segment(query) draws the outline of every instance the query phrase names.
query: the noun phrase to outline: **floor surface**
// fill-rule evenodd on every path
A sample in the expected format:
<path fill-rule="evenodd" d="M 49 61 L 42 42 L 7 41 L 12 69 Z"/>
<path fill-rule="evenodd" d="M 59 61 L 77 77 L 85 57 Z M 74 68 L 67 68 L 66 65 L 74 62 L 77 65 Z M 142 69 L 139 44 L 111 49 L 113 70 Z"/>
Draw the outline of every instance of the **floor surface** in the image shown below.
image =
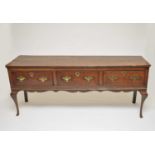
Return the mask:
<path fill-rule="evenodd" d="M 106 92 L 98 93 L 100 92 L 78 93 L 74 93 L 60 92 L 56 93 L 52 92 L 40 93 L 29 93 L 29 102 L 27 103 L 24 102 L 23 91 L 18 94 L 19 105 L 20 107 L 20 116 L 16 117 L 15 114 L 15 106 L 7 91 L 7 94 L 0 102 L 1 103 L 0 114 L 1 114 L 0 121 L 0 130 L 155 130 L 155 111 L 150 104 L 146 101 L 144 108 L 144 118 L 142 119 L 139 118 L 139 111 L 140 95 L 138 95 L 137 103 L 135 105 L 131 103 L 132 97 L 132 93 L 118 93 Z"/>

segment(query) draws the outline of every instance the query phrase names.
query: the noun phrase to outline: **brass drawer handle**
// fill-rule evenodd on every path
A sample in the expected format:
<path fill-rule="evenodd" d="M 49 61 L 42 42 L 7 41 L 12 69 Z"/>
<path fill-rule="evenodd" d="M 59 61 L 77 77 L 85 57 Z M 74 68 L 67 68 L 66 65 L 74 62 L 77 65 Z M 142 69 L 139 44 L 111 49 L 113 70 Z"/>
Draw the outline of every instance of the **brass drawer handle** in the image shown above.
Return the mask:
<path fill-rule="evenodd" d="M 71 79 L 71 77 L 69 76 L 65 76 L 61 78 L 63 79 L 63 80 L 68 83 Z"/>
<path fill-rule="evenodd" d="M 84 79 L 88 82 L 89 82 L 94 79 L 92 76 L 85 76 Z"/>
<path fill-rule="evenodd" d="M 134 81 L 139 80 L 140 80 L 141 77 L 139 76 L 130 76 L 129 79 Z"/>
<path fill-rule="evenodd" d="M 17 81 L 18 79 L 21 83 L 22 82 L 26 79 L 24 76 L 21 76 L 17 77 Z"/>
<path fill-rule="evenodd" d="M 48 80 L 48 78 L 46 77 L 41 77 L 38 79 L 42 82 L 44 82 Z"/>
<path fill-rule="evenodd" d="M 109 79 L 113 82 L 118 79 L 118 76 L 113 76 L 115 75 L 111 76 L 108 76 L 108 80 Z"/>

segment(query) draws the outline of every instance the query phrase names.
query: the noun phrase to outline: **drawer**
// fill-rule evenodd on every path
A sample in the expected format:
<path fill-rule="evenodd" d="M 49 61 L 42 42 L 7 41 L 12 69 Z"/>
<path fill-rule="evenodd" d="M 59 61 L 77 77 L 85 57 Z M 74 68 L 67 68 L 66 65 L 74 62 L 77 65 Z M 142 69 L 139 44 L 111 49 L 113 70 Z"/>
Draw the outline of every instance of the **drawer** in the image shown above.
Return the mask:
<path fill-rule="evenodd" d="M 141 71 L 106 71 L 104 72 L 104 76 L 103 81 L 104 79 L 104 85 L 108 87 L 141 87 L 145 86 L 145 69 L 143 72 L 143 70 Z"/>
<path fill-rule="evenodd" d="M 52 72 L 44 71 L 34 71 L 28 70 L 30 71 L 13 71 L 11 72 L 11 76 L 13 80 L 13 83 L 14 87 L 18 87 L 31 88 L 45 88 L 52 87 L 50 86 L 54 83 L 52 83 Z"/>
<path fill-rule="evenodd" d="M 60 70 L 62 71 L 58 71 L 56 72 L 57 80 L 57 85 L 60 86 L 68 86 L 72 87 L 70 86 L 83 87 L 90 87 L 97 86 L 99 81 L 99 73 L 96 71 L 90 71 L 74 70 L 75 71 L 67 70 L 68 71 L 64 70 Z"/>

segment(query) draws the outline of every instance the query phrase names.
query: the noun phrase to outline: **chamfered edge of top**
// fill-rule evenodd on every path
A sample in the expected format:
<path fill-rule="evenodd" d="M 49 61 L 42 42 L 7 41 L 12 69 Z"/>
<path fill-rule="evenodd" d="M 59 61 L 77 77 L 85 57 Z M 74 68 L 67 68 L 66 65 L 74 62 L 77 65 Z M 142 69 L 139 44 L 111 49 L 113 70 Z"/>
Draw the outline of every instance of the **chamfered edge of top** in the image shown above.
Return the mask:
<path fill-rule="evenodd" d="M 150 67 L 151 65 L 143 56 L 137 55 L 20 55 L 16 57 L 11 61 L 5 65 L 6 68 L 13 67 L 30 67 L 32 66 L 12 65 L 12 63 L 20 58 L 29 57 L 138 57 L 142 59 L 145 63 L 144 65 L 139 65 L 134 67 Z M 103 66 L 99 66 L 95 65 L 97 66 L 93 66 L 92 67 L 101 67 Z M 47 67 L 45 66 L 34 66 L 37 67 Z M 64 67 L 64 66 L 52 66 L 55 67 Z M 102 67 L 111 67 L 113 66 L 108 66 L 109 65 L 105 66 Z M 130 65 L 128 66 L 124 66 L 127 67 L 133 67 Z M 122 67 L 121 65 L 119 66 L 119 65 L 115 67 Z M 88 67 L 84 65 L 83 67 Z M 78 66 L 77 67 L 82 67 L 82 66 Z M 70 66 L 66 66 L 65 67 L 69 67 Z M 73 66 L 74 67 L 76 67 L 77 66 Z M 46 66 L 49 67 L 51 66 Z M 88 66 L 89 67 L 91 67 L 91 66 Z"/>

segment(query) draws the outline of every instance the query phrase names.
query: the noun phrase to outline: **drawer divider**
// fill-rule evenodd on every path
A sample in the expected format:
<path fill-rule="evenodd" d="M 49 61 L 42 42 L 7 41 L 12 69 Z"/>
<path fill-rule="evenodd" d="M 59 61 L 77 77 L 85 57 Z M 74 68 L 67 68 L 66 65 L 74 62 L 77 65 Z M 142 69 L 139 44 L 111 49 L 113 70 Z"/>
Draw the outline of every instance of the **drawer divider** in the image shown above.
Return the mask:
<path fill-rule="evenodd" d="M 53 71 L 53 83 L 55 87 L 57 84 L 57 82 L 56 71 Z"/>
<path fill-rule="evenodd" d="M 102 81 L 103 77 L 103 72 L 101 71 L 99 71 L 99 85 L 103 85 L 103 79 Z"/>

